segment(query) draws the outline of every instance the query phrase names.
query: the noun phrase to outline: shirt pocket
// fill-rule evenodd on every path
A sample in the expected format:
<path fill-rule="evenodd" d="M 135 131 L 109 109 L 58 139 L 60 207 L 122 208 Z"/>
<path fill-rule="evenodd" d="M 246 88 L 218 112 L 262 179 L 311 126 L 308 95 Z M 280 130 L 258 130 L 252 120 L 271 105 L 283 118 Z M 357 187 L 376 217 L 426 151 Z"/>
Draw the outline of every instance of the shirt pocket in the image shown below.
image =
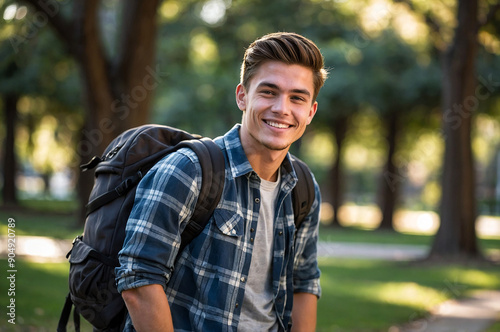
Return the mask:
<path fill-rule="evenodd" d="M 217 229 L 223 234 L 232 237 L 242 237 L 244 232 L 244 218 L 237 211 L 233 211 L 224 209 L 215 209 L 213 216 Z"/>
<path fill-rule="evenodd" d="M 178 272 L 182 274 L 186 273 L 190 275 L 199 276 L 213 280 L 209 283 L 218 283 L 219 277 L 223 280 L 230 279 L 232 275 L 227 275 L 228 271 L 234 271 L 241 261 L 243 252 L 240 248 L 241 240 L 243 237 L 243 217 L 235 211 L 220 209 L 216 209 L 211 218 L 210 227 L 205 229 L 203 233 L 192 241 L 186 248 L 179 261 L 180 269 L 185 269 L 190 272 Z M 203 284 L 196 287 L 204 288 Z"/>

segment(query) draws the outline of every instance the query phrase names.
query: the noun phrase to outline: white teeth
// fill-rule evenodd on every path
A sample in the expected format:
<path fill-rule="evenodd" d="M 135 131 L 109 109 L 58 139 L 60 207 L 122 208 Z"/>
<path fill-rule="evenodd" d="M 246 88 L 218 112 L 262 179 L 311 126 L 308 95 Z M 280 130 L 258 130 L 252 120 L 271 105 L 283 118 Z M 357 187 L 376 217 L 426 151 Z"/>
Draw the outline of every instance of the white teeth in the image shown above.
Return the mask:
<path fill-rule="evenodd" d="M 290 125 L 281 124 L 276 122 L 266 121 L 267 124 L 274 127 L 282 129 L 288 128 L 289 126 Z"/>

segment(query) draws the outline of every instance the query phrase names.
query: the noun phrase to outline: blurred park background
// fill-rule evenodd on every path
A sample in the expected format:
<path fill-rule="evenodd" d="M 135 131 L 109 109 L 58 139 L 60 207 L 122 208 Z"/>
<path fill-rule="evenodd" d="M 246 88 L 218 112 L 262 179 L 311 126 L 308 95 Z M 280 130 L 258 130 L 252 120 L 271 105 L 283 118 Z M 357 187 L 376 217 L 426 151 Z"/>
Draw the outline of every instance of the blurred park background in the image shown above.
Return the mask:
<path fill-rule="evenodd" d="M 7 234 L 7 218 L 16 218 L 17 235 L 47 236 L 67 240 L 81 232 L 84 221 L 82 212 L 93 184 L 93 174 L 80 173 L 78 166 L 103 151 L 113 138 L 126 129 L 147 123 L 170 125 L 209 137 L 221 135 L 242 119 L 234 98 L 243 52 L 252 40 L 272 31 L 297 31 L 318 44 L 331 75 L 318 96 L 319 111 L 303 138 L 292 147 L 293 152 L 308 163 L 321 186 L 323 196 L 321 241 L 367 242 L 423 245 L 428 249 L 425 268 L 380 261 L 322 259 L 324 295 L 320 303 L 319 331 L 381 331 L 425 315 L 434 305 L 448 298 L 465 296 L 469 290 L 500 288 L 498 260 L 500 251 L 500 6 L 497 0 L 251 0 L 86 0 L 0 0 L 0 78 L 1 234 Z M 64 297 L 67 263 L 36 263 L 21 261 L 24 270 L 19 295 L 26 304 L 21 323 L 39 330 L 53 325 Z M 41 289 L 28 281 L 38 278 L 45 286 Z"/>

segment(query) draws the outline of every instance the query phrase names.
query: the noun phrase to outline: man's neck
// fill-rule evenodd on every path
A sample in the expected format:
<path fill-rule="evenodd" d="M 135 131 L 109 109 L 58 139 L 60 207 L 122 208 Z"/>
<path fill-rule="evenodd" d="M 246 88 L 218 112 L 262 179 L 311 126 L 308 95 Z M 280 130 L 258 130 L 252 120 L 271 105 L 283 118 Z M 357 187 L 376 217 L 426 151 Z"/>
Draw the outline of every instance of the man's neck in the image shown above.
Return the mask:
<path fill-rule="evenodd" d="M 281 150 L 274 150 L 264 146 L 263 144 L 255 144 L 255 139 L 249 134 L 244 132 L 246 128 L 242 128 L 239 133 L 242 146 L 246 156 L 253 169 L 258 175 L 262 179 L 269 181 L 276 181 L 278 168 L 280 167 L 288 152 L 289 147 Z"/>
<path fill-rule="evenodd" d="M 262 179 L 273 182 L 277 180 L 278 170 L 287 154 L 287 150 L 281 151 L 269 151 L 269 153 L 251 153 L 247 153 L 247 157 L 251 165 L 254 170 L 259 176 Z"/>

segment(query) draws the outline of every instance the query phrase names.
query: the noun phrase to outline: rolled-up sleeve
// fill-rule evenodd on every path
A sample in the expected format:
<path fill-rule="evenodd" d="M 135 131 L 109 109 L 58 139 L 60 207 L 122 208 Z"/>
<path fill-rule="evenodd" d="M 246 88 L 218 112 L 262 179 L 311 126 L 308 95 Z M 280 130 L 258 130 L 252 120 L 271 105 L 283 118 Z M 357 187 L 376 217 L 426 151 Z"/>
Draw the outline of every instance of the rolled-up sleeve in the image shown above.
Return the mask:
<path fill-rule="evenodd" d="M 118 291 L 154 284 L 159 284 L 165 287 L 169 280 L 180 245 L 181 233 L 190 217 L 195 206 L 201 184 L 201 167 L 195 153 L 188 149 L 182 149 L 177 152 L 168 155 L 154 166 L 141 181 L 137 188 L 134 205 L 129 217 L 126 228 L 126 235 L 123 247 L 119 254 L 120 266 L 115 269 Z"/>
<path fill-rule="evenodd" d="M 318 184 L 314 180 L 315 186 L 315 200 L 308 215 L 303 221 L 297 232 L 295 246 L 294 275 L 293 279 L 294 293 L 304 292 L 314 294 L 319 298 L 321 296 L 320 277 L 320 272 L 317 260 L 317 247 L 319 231 L 319 216 L 321 200 L 321 196 Z"/>

